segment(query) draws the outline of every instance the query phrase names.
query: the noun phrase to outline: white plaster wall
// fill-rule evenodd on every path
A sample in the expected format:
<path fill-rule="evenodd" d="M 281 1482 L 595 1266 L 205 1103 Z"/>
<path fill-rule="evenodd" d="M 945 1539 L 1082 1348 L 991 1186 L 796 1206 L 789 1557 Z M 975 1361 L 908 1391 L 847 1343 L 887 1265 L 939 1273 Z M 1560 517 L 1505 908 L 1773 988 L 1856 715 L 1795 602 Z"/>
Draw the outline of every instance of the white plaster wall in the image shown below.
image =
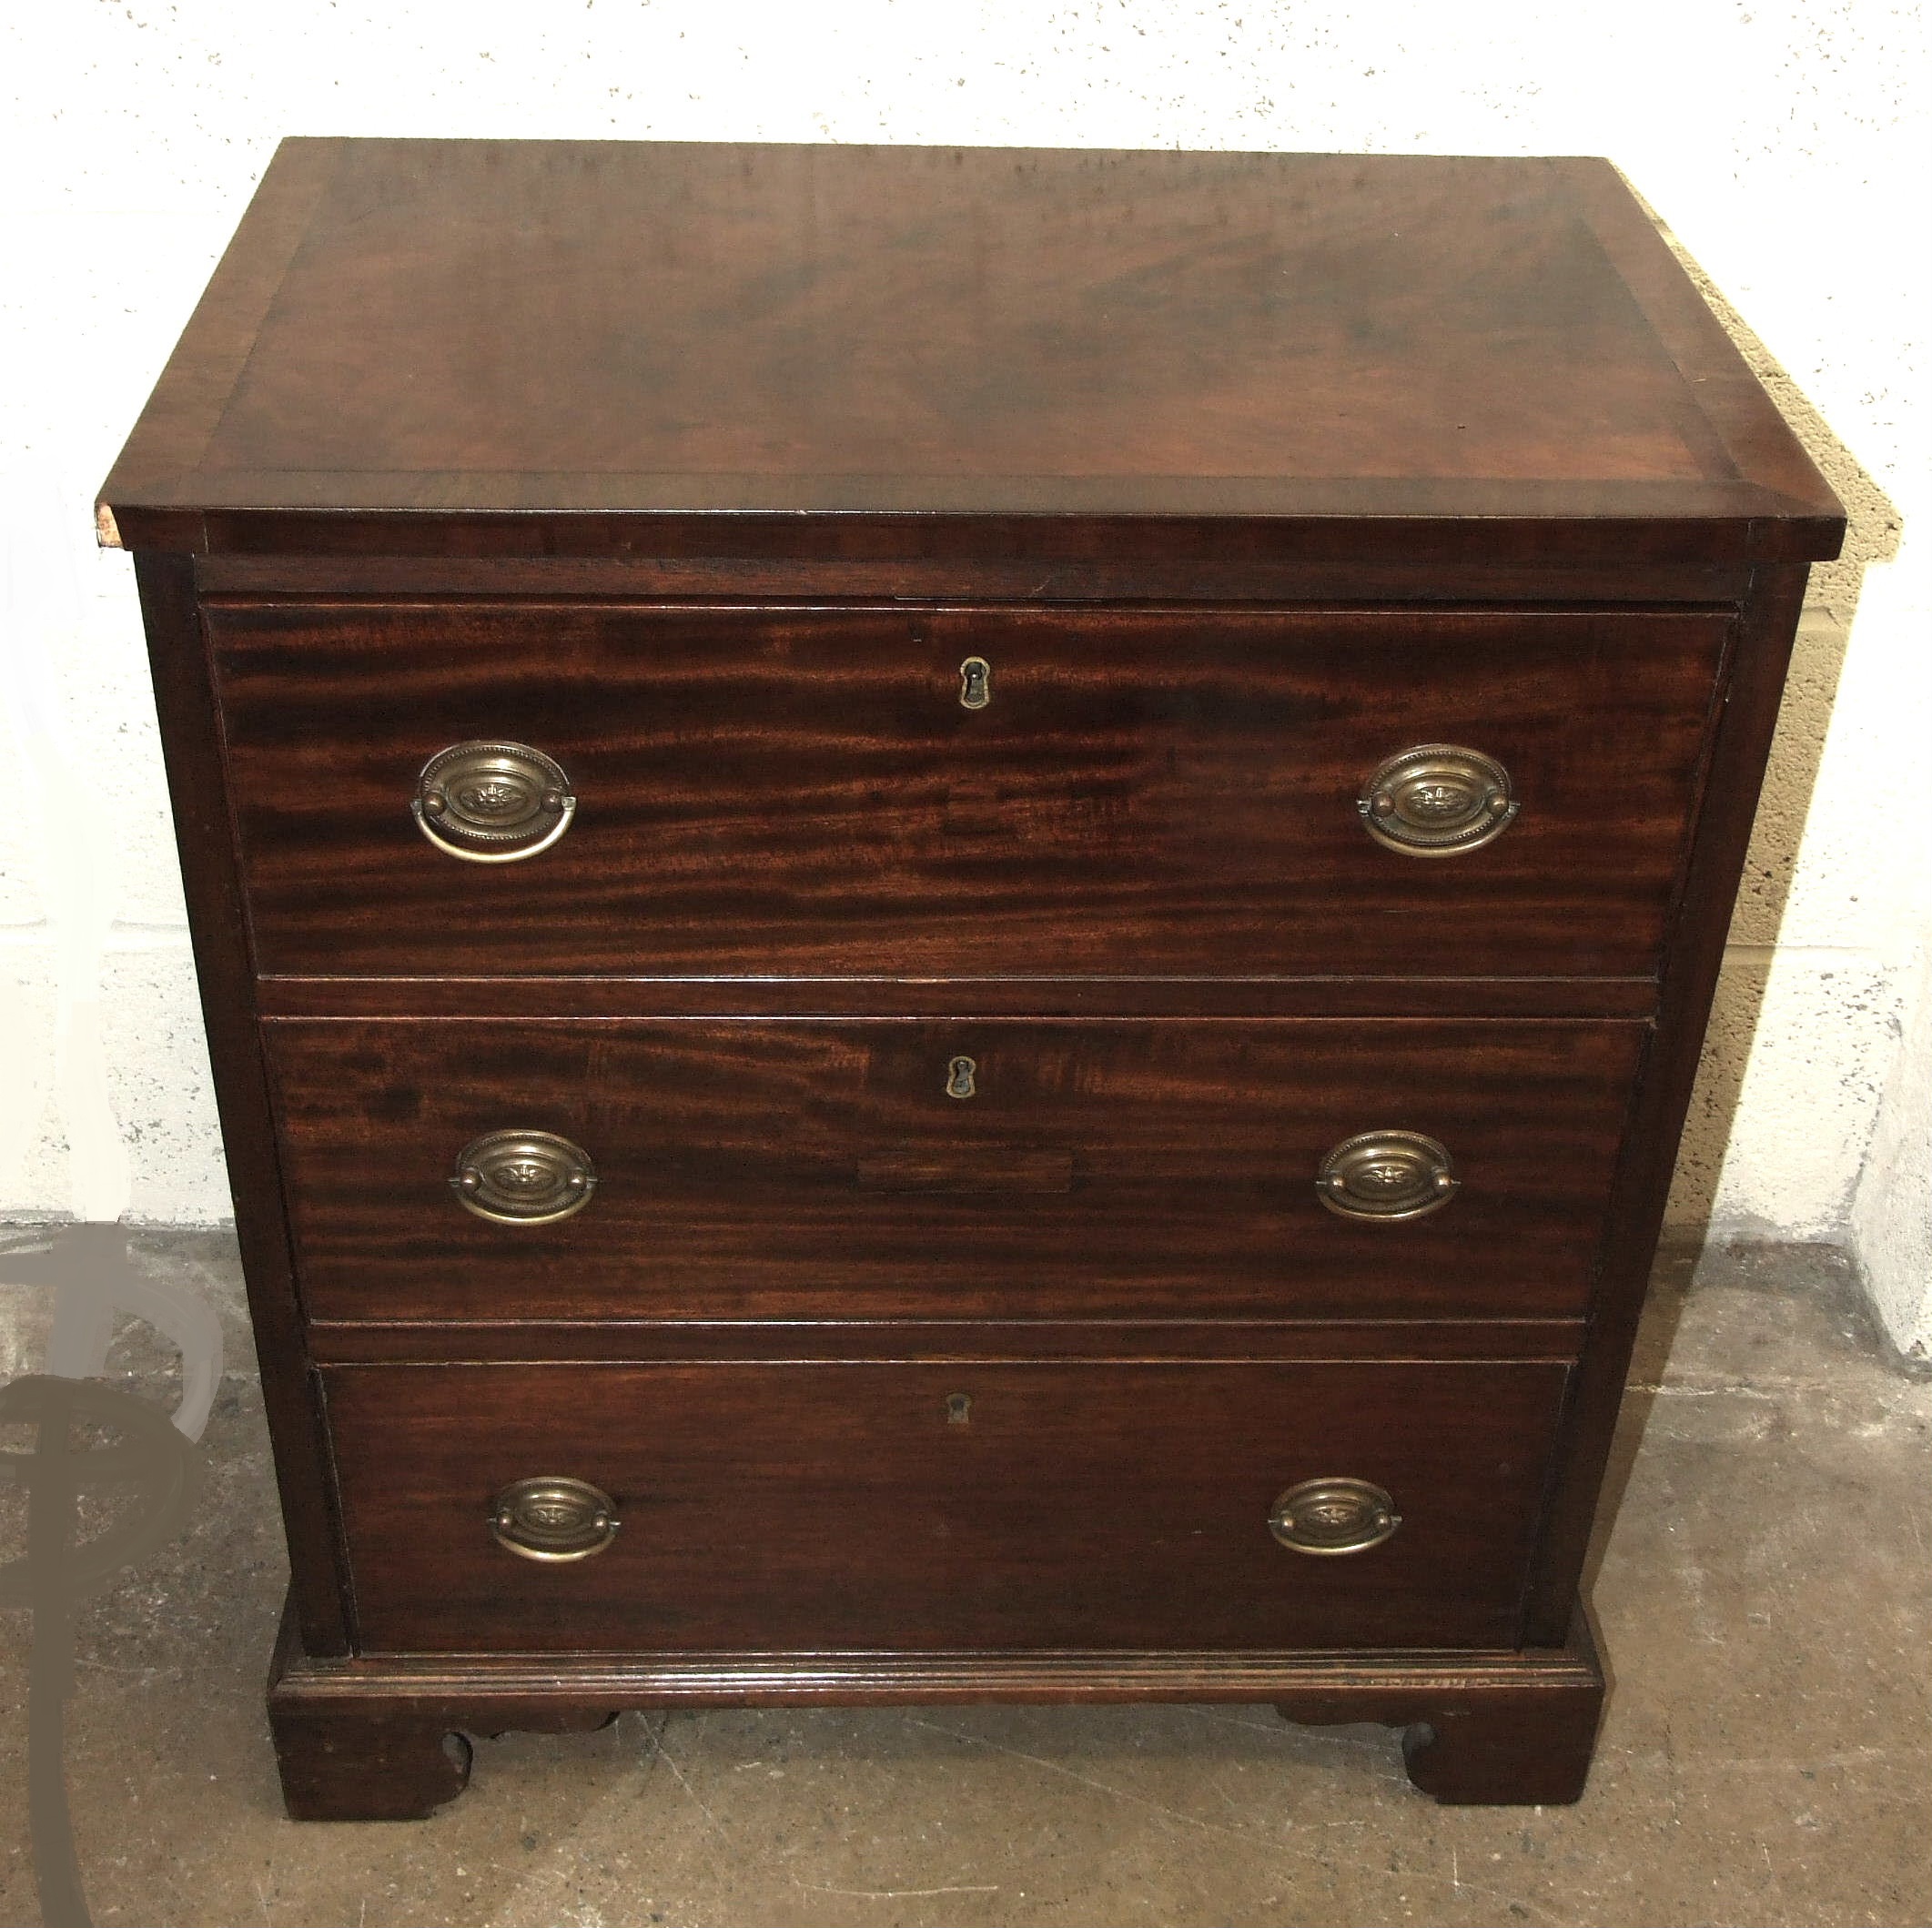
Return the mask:
<path fill-rule="evenodd" d="M 1863 1257 L 1876 1310 L 1902 1352 L 1919 1360 L 1932 1359 L 1932 1295 L 1925 1287 L 1932 1274 L 1932 946 L 1921 953 L 1920 968 L 1900 1026 L 1900 1042 L 1881 1101 L 1870 1150 L 1852 1207 L 1853 1241 Z"/>
<path fill-rule="evenodd" d="M 0 821 L 0 1213 L 212 1220 L 227 1210 L 127 562 L 90 549 L 88 502 L 278 137 L 285 133 L 847 140 L 1609 155 L 1757 330 L 1751 346 L 1855 511 L 1852 561 L 1820 574 L 1674 1207 L 1681 1216 L 1787 1237 L 1848 1237 L 1856 1221 L 1897 1333 L 1927 1317 L 1924 1246 L 1896 1226 L 1931 1154 L 1906 1120 L 1922 1088 L 1903 1045 L 1908 988 L 1927 934 L 1922 805 L 1928 598 L 1923 538 L 1886 560 L 1926 501 L 1921 323 L 1931 290 L 1915 227 L 1925 188 L 1927 114 L 1920 8 L 1875 0 L 1633 0 L 1599 9 L 1563 0 L 1321 0 L 1321 5 L 1149 0 L 1054 6 L 1044 0 L 844 0 L 729 6 L 713 0 L 76 0 L 12 11 L 0 37 L 10 107 L 0 135 L 7 192 L 0 220 L 0 427 L 5 577 L 0 683 L 14 778 Z M 1892 1176 L 1859 1182 L 1876 1144 Z"/>

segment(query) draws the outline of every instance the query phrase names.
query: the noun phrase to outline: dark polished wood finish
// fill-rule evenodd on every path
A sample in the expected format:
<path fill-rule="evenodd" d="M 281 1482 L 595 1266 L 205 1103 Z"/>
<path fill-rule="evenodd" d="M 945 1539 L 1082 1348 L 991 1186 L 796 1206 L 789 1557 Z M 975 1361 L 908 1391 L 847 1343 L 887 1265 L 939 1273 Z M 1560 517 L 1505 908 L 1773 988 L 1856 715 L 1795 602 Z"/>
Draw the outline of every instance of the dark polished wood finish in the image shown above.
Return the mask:
<path fill-rule="evenodd" d="M 1554 1363 L 1207 1365 L 1093 1363 L 341 1367 L 324 1371 L 356 1597 L 359 1651 L 460 1651 L 719 1649 L 842 1650 L 1194 1646 L 1201 1649 L 1513 1646 L 1544 1466 L 1568 1372 Z M 519 1479 L 556 1473 L 587 1480 L 615 1499 L 622 1525 L 606 1550 L 554 1565 L 506 1552 L 486 1530 L 492 1495 Z M 1393 1494 L 1402 1524 L 1382 1545 L 1343 1556 L 1300 1555 L 1277 1543 L 1267 1524 L 1275 1498 L 1301 1481 L 1340 1472 Z"/>
<path fill-rule="evenodd" d="M 1429 561 L 1403 552 L 1350 557 L 1318 553 L 1283 558 L 1168 555 L 1146 539 L 1161 531 L 1151 525 L 1124 531 L 1121 552 L 1077 562 L 966 557 L 957 560 L 895 555 L 776 559 L 737 555 L 551 555 L 539 558 L 220 551 L 194 557 L 196 585 L 207 594 L 397 598 L 532 595 L 640 601 L 662 598 L 741 599 L 790 607 L 835 598 L 936 601 L 969 596 L 984 603 L 1269 602 L 1335 606 L 1553 606 L 1621 603 L 1735 606 L 1749 586 L 1748 564 L 1621 561 L 1566 567 L 1526 551 L 1519 562 Z"/>
<path fill-rule="evenodd" d="M 1415 1786 L 1447 1805 L 1567 1804 L 1580 1800 L 1587 1779 L 1606 1689 L 1587 1618 L 1578 1610 L 1560 1648 L 1535 1650 L 1514 1678 L 1476 1666 L 1453 1681 L 1441 1678 L 1359 1684 L 1354 1691 L 1324 1699 L 1316 1687 L 1279 1706 L 1285 1718 L 1306 1725 L 1374 1720 L 1402 1725 L 1402 1759 Z"/>
<path fill-rule="evenodd" d="M 218 716 L 210 688 L 189 569 L 183 558 L 143 553 L 136 568 L 209 1054 L 291 1564 L 291 1598 L 308 1649 L 315 1654 L 342 1654 L 349 1643 L 343 1576 L 319 1392 L 306 1357 L 277 1148 L 258 1028 L 239 877 L 223 786 Z"/>
<path fill-rule="evenodd" d="M 274 1023 L 267 1026 L 302 1297 L 316 1318 L 1032 1318 L 1168 1317 L 1566 1317 L 1586 1309 L 1645 1025 L 1616 1023 L 1107 1020 L 1062 1024 L 958 1019 L 851 1023 Z M 464 1209 L 449 1183 L 463 1147 L 498 1127 L 551 1131 L 589 1153 L 598 1186 L 586 1208 L 551 1226 L 492 1223 Z M 1363 1130 L 1393 1126 L 1434 1136 L 1455 1157 L 1462 1190 L 1441 1209 L 1408 1222 L 1352 1222 L 1323 1206 L 1315 1181 L 1329 1150 Z M 947 1095 L 947 1066 L 960 1055 L 976 1065 L 971 1099 Z"/>
<path fill-rule="evenodd" d="M 1839 509 L 1616 174 L 1603 161 L 653 144 L 286 141 L 102 497 L 122 540 L 137 548 L 470 555 L 993 555 L 1047 561 L 1099 559 L 1152 540 L 1168 552 L 1674 563 L 1818 557 L 1836 551 Z"/>
<path fill-rule="evenodd" d="M 1657 984 L 1654 978 L 1306 977 L 935 978 L 871 977 L 592 978 L 460 977 L 416 978 L 267 976 L 257 979 L 257 1008 L 264 1018 L 385 1018 L 403 1008 L 417 1018 L 524 1018 L 535 1008 L 554 1018 L 727 1017 L 917 1017 L 970 1011 L 980 1018 L 1162 1017 L 1182 1005 L 1199 1017 L 1509 1017 L 1648 1019 L 1656 1008 Z"/>
<path fill-rule="evenodd" d="M 564 1670 L 551 1658 L 495 1655 L 310 1657 L 286 1619 L 270 1669 L 268 1704 L 290 1813 L 297 1819 L 421 1819 L 462 1790 L 470 1760 L 462 1732 L 592 1731 L 623 1707 L 810 1706 L 829 1704 L 1171 1701 L 1243 1703 L 1273 1699 L 1285 1719 L 1312 1725 L 1374 1721 L 1400 1729 L 1403 1763 L 1418 1786 L 1446 1805 L 1574 1802 L 1583 1793 L 1606 1685 L 1587 1621 L 1579 1612 L 1558 1647 L 1499 1652 L 1097 1650 L 824 1653 L 688 1652 L 579 1656 Z"/>
<path fill-rule="evenodd" d="M 467 602 L 383 606 L 213 603 L 208 609 L 258 964 L 268 973 L 687 975 L 1289 974 L 1617 976 L 1656 971 L 1728 621 L 1706 612 L 798 611 L 499 606 Z M 578 802 L 562 841 L 528 862 L 475 867 L 437 850 L 409 813 L 423 765 L 454 742 L 526 742 L 562 765 Z M 1385 758 L 1430 742 L 1479 748 L 1506 766 L 1522 810 L 1495 841 L 1454 858 L 1418 859 L 1365 838 L 1356 801 Z M 962 708 L 960 663 L 976 656 L 991 664 L 991 702 Z"/>
<path fill-rule="evenodd" d="M 1806 570 L 1785 566 L 1760 571 L 1744 608 L 1743 672 L 1731 678 L 1714 732 L 1714 750 L 1701 803 L 1697 843 L 1664 981 L 1651 1060 L 1627 1138 L 1603 1273 L 1561 1456 L 1566 1477 L 1553 1492 L 1529 1609 L 1532 1638 L 1547 1639 L 1563 1624 L 1580 1580 L 1632 1350 L 1728 934 L 1730 908 L 1742 871 L 1802 603 Z"/>
<path fill-rule="evenodd" d="M 1582 1318 L 1291 1318 L 1246 1321 L 1217 1317 L 1154 1320 L 790 1319 L 777 1328 L 768 1320 L 607 1319 L 561 1321 L 513 1317 L 452 1321 L 314 1320 L 308 1326 L 311 1356 L 320 1364 L 509 1361 L 685 1362 L 704 1359 L 788 1363 L 810 1360 L 986 1363 L 1097 1358 L 1119 1361 L 1375 1360 L 1426 1363 L 1464 1359 L 1574 1361 L 1584 1333 Z"/>
<path fill-rule="evenodd" d="M 1603 1691 L 1578 1579 L 1809 561 L 1836 552 L 1842 512 L 1641 209 L 1603 162 L 499 142 L 293 141 L 283 146 L 101 497 L 100 530 L 137 559 L 294 1573 L 268 1701 L 290 1812 L 314 1818 L 420 1816 L 462 1787 L 466 1733 L 592 1727 L 622 1707 L 945 1700 L 1214 1698 L 1401 1727 L 1411 1777 L 1444 1802 L 1568 1802 L 1582 1792 Z M 525 863 L 466 864 L 431 847 L 409 811 L 425 762 L 471 738 L 527 742 L 562 762 L 577 811 L 556 845 Z M 1383 758 L 1433 742 L 1499 759 L 1521 809 L 1499 837 L 1450 858 L 1399 855 L 1368 835 L 1356 800 Z M 588 1207 L 541 1227 L 474 1217 L 448 1183 L 466 1144 L 507 1128 L 568 1137 L 595 1166 Z M 1460 1189 L 1427 1217 L 1360 1225 L 1321 1206 L 1314 1170 L 1340 1140 L 1391 1128 L 1441 1141 Z M 499 1543 L 491 1501 L 517 1481 L 563 1477 L 606 1493 L 620 1522 L 602 1551 L 544 1565 Z M 1268 1515 L 1297 1483 L 1353 1478 L 1392 1496 L 1393 1536 L 1339 1558 L 1280 1546 Z M 966 658 L 991 665 L 991 703 L 961 706 Z"/>
<path fill-rule="evenodd" d="M 467 1736 L 449 1730 L 441 1721 L 410 1716 L 376 1700 L 316 1710 L 270 1701 L 270 1721 L 286 1811 L 293 1820 L 370 1822 L 421 1819 L 462 1792 L 470 1777 L 470 1748 Z"/>

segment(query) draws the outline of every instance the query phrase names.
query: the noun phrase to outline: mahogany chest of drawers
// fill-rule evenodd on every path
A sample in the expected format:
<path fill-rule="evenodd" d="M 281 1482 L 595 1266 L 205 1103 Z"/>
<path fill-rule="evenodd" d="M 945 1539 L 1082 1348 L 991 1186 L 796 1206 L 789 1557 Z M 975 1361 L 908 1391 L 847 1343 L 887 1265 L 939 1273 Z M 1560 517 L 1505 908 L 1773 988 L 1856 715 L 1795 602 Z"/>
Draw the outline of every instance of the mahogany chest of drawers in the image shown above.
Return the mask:
<path fill-rule="evenodd" d="M 1638 206 L 1603 162 L 331 139 L 283 146 L 101 498 L 102 537 L 135 551 L 293 1570 L 268 1704 L 292 1813 L 418 1815 L 461 1787 L 460 1732 L 595 1724 L 622 1706 L 934 1699 L 1222 1698 L 1402 1727 L 1411 1777 L 1445 1801 L 1570 1801 L 1583 1787 L 1603 1693 L 1578 1577 L 1809 561 L 1836 552 L 1841 512 Z"/>

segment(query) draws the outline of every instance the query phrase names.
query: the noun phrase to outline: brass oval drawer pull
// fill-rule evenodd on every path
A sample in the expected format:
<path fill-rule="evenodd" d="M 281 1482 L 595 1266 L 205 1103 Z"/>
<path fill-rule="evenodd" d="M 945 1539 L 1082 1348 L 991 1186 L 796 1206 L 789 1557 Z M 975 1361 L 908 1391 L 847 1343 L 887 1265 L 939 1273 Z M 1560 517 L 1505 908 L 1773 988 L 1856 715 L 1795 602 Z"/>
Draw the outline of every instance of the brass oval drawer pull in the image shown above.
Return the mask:
<path fill-rule="evenodd" d="M 1279 1495 L 1268 1519 L 1270 1531 L 1282 1545 L 1303 1555 L 1335 1556 L 1362 1552 L 1390 1539 L 1402 1523 L 1389 1492 L 1371 1482 L 1347 1478 L 1329 1478 L 1305 1481 Z"/>
<path fill-rule="evenodd" d="M 1318 1196 L 1331 1211 L 1349 1218 L 1381 1221 L 1409 1220 L 1431 1214 L 1451 1202 L 1461 1186 L 1452 1158 L 1445 1146 L 1431 1137 L 1410 1131 L 1385 1129 L 1361 1133 L 1336 1146 L 1322 1161 L 1317 1178 Z"/>
<path fill-rule="evenodd" d="M 491 1530 L 500 1545 L 525 1559 L 546 1562 L 566 1562 L 588 1558 L 603 1550 L 614 1538 L 620 1524 L 614 1501 L 600 1489 L 582 1480 L 560 1475 L 522 1479 L 501 1489 L 491 1505 Z"/>
<path fill-rule="evenodd" d="M 430 759 L 420 773 L 411 811 L 426 839 L 447 853 L 468 862 L 502 863 L 527 860 L 553 845 L 570 826 L 577 803 L 567 775 L 556 762 L 540 751 L 514 742 L 471 741 L 448 747 Z"/>
<path fill-rule="evenodd" d="M 567 1138 L 539 1131 L 504 1130 L 483 1135 L 463 1148 L 450 1183 L 465 1209 L 492 1222 L 525 1226 L 551 1224 L 574 1215 L 588 1203 L 598 1181 L 587 1153 Z"/>
<path fill-rule="evenodd" d="M 1371 776 L 1356 804 L 1368 833 L 1387 848 L 1415 857 L 1450 855 L 1474 849 L 1498 836 L 1513 820 L 1519 809 L 1509 773 L 1500 762 L 1480 752 L 1453 745 L 1431 744 L 1413 747 L 1386 760 Z"/>

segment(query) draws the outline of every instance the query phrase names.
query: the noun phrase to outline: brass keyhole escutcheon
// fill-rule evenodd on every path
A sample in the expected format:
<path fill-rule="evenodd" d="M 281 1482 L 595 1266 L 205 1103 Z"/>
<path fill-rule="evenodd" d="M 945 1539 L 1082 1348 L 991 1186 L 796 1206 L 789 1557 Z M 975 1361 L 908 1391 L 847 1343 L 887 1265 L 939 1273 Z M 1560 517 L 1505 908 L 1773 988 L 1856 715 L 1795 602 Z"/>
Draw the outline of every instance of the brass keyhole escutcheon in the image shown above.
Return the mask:
<path fill-rule="evenodd" d="M 956 1099 L 969 1099 L 976 1095 L 976 1065 L 973 1058 L 962 1055 L 951 1059 L 948 1065 L 946 1087 L 946 1095 Z"/>
<path fill-rule="evenodd" d="M 987 707 L 991 700 L 990 681 L 991 667 L 986 660 L 976 655 L 968 657 L 960 664 L 961 690 L 959 699 L 961 706 L 968 710 L 976 711 Z"/>
<path fill-rule="evenodd" d="M 969 1424 L 972 1400 L 970 1396 L 963 1392 L 956 1392 L 946 1396 L 946 1404 L 947 1424 L 955 1426 L 966 1426 Z"/>

